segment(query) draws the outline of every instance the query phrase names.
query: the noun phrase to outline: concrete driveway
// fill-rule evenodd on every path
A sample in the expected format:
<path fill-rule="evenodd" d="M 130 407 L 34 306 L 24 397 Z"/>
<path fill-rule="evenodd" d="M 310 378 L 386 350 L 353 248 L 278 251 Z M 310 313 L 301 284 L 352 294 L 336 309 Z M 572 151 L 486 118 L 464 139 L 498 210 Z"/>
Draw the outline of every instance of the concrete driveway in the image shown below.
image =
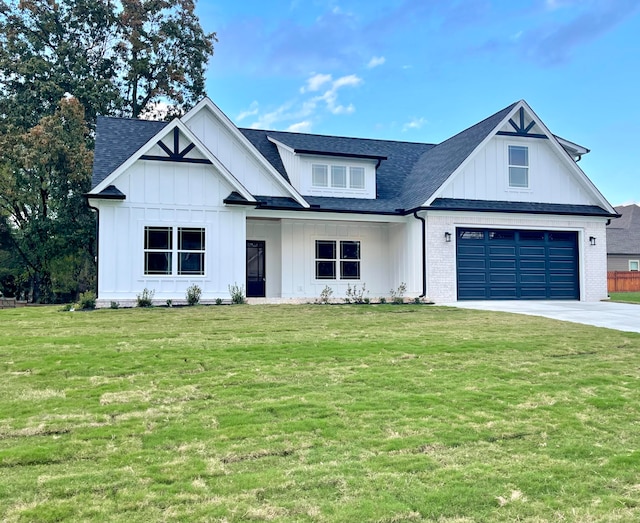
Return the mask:
<path fill-rule="evenodd" d="M 539 316 L 565 321 L 579 323 L 623 331 L 640 333 L 640 304 L 629 304 L 609 302 L 552 301 L 462 301 L 457 303 L 439 304 L 462 308 L 506 312 Z"/>

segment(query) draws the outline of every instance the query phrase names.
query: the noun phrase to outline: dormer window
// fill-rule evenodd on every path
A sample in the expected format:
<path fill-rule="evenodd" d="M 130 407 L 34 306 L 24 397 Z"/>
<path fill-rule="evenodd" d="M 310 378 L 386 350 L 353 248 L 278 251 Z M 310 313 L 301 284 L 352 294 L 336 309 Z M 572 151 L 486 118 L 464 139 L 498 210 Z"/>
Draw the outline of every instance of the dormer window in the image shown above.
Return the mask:
<path fill-rule="evenodd" d="M 347 188 L 347 170 L 346 166 L 340 165 L 331 165 L 331 186 L 334 188 Z"/>
<path fill-rule="evenodd" d="M 363 167 L 349 167 L 350 175 L 350 187 L 353 189 L 365 189 L 365 171 Z"/>
<path fill-rule="evenodd" d="M 319 164 L 313 164 L 312 169 L 312 185 L 315 187 L 328 187 L 328 166 Z"/>
<path fill-rule="evenodd" d="M 365 189 L 365 171 L 364 167 L 340 165 L 316 164 L 312 164 L 312 187 L 319 188 L 344 189 Z"/>
<path fill-rule="evenodd" d="M 529 188 L 529 162 L 528 147 L 524 146 L 519 146 L 509 145 L 508 149 L 509 171 L 509 188 Z"/>

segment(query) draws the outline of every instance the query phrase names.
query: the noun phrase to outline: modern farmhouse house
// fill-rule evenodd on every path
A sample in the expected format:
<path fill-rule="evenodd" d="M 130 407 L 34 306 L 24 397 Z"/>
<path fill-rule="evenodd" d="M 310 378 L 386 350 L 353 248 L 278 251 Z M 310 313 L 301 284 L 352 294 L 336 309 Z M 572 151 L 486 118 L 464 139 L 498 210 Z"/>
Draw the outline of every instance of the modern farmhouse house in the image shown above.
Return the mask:
<path fill-rule="evenodd" d="M 92 190 L 87 199 L 99 216 L 98 305 L 132 304 L 144 288 L 155 291 L 156 301 L 184 299 L 187 287 L 196 283 L 202 290 L 202 301 L 229 298 L 229 285 L 243 285 L 248 296 L 274 301 L 315 300 L 327 286 L 337 298 L 343 297 L 348 286 L 366 287 L 371 298 L 387 296 L 404 283 L 410 297 L 426 296 L 438 303 L 472 299 L 563 299 L 592 301 L 607 298 L 605 226 L 616 212 L 576 163 L 589 150 L 552 134 L 525 101 L 519 101 L 441 143 L 432 144 L 340 137 L 239 128 L 207 97 L 184 116 L 169 123 L 115 118 L 98 118 Z"/>

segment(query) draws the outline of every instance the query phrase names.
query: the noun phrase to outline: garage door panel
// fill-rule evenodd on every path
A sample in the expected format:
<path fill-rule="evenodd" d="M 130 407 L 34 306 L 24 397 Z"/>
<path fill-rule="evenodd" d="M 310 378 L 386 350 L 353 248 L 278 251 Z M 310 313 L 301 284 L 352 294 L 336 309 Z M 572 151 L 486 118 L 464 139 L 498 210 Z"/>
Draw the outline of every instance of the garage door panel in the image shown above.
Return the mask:
<path fill-rule="evenodd" d="M 577 233 L 561 231 L 530 231 L 483 229 L 467 229 L 457 228 L 458 299 L 579 299 L 578 259 Z"/>
<path fill-rule="evenodd" d="M 488 295 L 489 299 L 516 299 L 518 296 L 517 287 L 514 286 L 510 287 L 496 287 L 490 288 Z"/>
<path fill-rule="evenodd" d="M 546 293 L 542 287 L 538 286 L 522 286 L 520 289 L 520 298 L 525 299 L 546 299 Z"/>
<path fill-rule="evenodd" d="M 544 246 L 538 246 L 534 247 L 530 246 L 521 246 L 519 250 L 520 257 L 525 256 L 541 257 L 544 258 L 545 256 L 545 250 Z"/>
<path fill-rule="evenodd" d="M 515 246 L 497 246 L 491 245 L 489 248 L 489 256 L 505 256 L 514 257 L 516 254 L 516 250 Z"/>
<path fill-rule="evenodd" d="M 476 270 L 484 270 L 486 267 L 487 261 L 484 257 L 478 260 L 469 259 L 465 258 L 460 260 L 458 267 L 461 270 L 467 269 Z"/>
<path fill-rule="evenodd" d="M 520 258 L 520 271 L 535 270 L 542 270 L 542 271 L 546 270 L 547 263 L 545 259 L 524 259 Z"/>
<path fill-rule="evenodd" d="M 494 259 L 489 259 L 489 270 L 502 269 L 506 269 L 515 270 L 516 266 L 516 260 L 507 258 L 498 259 L 492 258 Z"/>
<path fill-rule="evenodd" d="M 536 284 L 545 285 L 546 283 L 547 277 L 546 273 L 526 273 L 520 275 L 520 280 L 519 278 L 520 283 L 525 284 Z"/>
<path fill-rule="evenodd" d="M 472 286 L 475 284 L 487 284 L 486 276 L 485 272 L 478 273 L 472 272 L 467 273 L 459 273 L 458 280 L 462 283 L 469 284 L 467 285 Z"/>
<path fill-rule="evenodd" d="M 486 250 L 485 246 L 481 244 L 479 245 L 474 244 L 470 245 L 460 245 L 460 255 L 479 256 L 485 256 Z"/>
<path fill-rule="evenodd" d="M 560 272 L 565 271 L 574 272 L 574 262 L 571 260 L 554 260 L 550 262 L 549 266 L 550 270 L 550 273 Z"/>
<path fill-rule="evenodd" d="M 515 284 L 517 280 L 516 279 L 516 274 L 512 272 L 507 273 L 501 272 L 491 272 L 489 276 L 489 284 L 500 283 L 510 283 Z"/>

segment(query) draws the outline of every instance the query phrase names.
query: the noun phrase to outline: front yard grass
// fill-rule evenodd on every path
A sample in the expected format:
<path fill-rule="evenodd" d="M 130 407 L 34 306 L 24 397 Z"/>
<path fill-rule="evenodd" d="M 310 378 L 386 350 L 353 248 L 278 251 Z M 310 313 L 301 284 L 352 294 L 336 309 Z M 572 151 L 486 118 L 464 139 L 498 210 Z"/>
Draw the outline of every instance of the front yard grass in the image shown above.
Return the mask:
<path fill-rule="evenodd" d="M 609 295 L 611 301 L 631 303 L 640 303 L 640 292 L 618 292 L 616 293 L 610 293 Z"/>
<path fill-rule="evenodd" d="M 235 521 L 383 522 L 570 521 L 640 521 L 640 335 L 527 316 L 427 306 L 288 306 L 284 305 L 138 309 L 64 313 L 53 307 L 0 310 L 0 521 Z"/>

